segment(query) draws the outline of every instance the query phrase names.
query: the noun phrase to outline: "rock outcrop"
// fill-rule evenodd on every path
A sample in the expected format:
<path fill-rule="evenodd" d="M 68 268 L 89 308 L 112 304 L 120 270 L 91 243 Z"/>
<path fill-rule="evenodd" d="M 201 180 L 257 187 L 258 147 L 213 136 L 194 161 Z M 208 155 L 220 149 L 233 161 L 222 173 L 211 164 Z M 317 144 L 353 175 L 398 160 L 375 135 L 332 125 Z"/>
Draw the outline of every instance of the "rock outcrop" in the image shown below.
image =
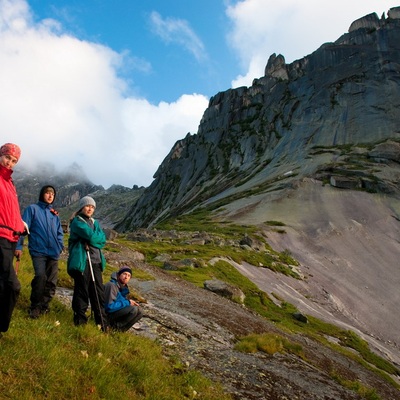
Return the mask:
<path fill-rule="evenodd" d="M 363 189 L 378 191 L 382 189 L 398 195 L 394 161 L 392 157 L 383 163 L 380 176 L 372 164 L 380 158 L 378 145 L 387 147 L 400 141 L 400 8 L 392 8 L 386 18 L 371 14 L 353 22 L 348 32 L 332 43 L 325 43 L 313 53 L 290 64 L 286 64 L 282 55 L 270 57 L 263 77 L 254 80 L 252 86 L 227 90 L 212 97 L 200 123 L 197 134 L 189 134 L 175 144 L 155 174 L 155 179 L 117 228 L 121 230 L 130 230 L 140 227 L 150 227 L 165 218 L 189 211 L 198 206 L 211 205 L 215 207 L 234 198 L 244 198 L 256 193 L 287 188 L 302 177 L 315 177 L 329 182 L 331 175 L 356 175 Z M 391 173 L 381 172 L 389 168 Z M 364 169 L 364 177 L 358 176 Z"/>

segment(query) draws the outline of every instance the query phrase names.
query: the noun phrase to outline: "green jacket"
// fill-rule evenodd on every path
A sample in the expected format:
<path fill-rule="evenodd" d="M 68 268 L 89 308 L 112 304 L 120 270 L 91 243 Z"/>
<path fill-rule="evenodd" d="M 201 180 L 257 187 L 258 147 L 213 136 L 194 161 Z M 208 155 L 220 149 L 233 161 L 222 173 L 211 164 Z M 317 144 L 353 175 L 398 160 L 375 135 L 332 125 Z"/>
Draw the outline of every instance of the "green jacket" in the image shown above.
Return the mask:
<path fill-rule="evenodd" d="M 86 267 L 87 257 L 86 244 L 95 248 L 102 249 L 106 243 L 106 237 L 97 220 L 91 219 L 94 227 L 93 230 L 90 225 L 86 222 L 84 218 L 78 215 L 72 221 L 70 225 L 70 236 L 68 242 L 68 248 L 69 254 L 67 264 L 67 273 L 72 276 L 74 271 L 78 271 L 83 273 Z M 101 251 L 100 251 L 102 271 L 104 271 L 106 265 L 106 261 Z"/>

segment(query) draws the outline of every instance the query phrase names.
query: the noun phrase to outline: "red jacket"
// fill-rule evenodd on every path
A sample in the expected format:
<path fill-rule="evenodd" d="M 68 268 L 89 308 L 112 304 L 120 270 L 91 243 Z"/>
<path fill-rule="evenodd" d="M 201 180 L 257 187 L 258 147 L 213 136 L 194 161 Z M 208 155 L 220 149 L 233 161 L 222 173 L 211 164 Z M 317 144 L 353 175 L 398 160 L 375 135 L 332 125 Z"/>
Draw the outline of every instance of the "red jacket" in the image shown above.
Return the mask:
<path fill-rule="evenodd" d="M 15 235 L 13 231 L 20 232 L 24 232 L 24 225 L 22 219 L 17 195 L 16 190 L 11 177 L 13 172 L 12 170 L 0 165 L 0 236 L 7 239 L 12 242 L 17 242 L 20 236 Z M 9 227 L 5 229 L 3 226 Z"/>

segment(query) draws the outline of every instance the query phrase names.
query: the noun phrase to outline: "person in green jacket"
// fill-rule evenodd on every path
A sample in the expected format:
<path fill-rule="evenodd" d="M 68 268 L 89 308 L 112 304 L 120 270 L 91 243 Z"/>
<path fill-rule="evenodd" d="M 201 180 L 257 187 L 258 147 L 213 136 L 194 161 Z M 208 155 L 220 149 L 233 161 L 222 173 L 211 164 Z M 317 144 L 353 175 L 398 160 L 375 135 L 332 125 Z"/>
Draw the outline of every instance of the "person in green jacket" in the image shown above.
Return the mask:
<path fill-rule="evenodd" d="M 89 299 L 94 316 L 96 324 L 101 326 L 102 330 L 106 331 L 108 326 L 107 319 L 104 309 L 104 288 L 102 274 L 106 264 L 104 256 L 101 250 L 104 246 L 106 242 L 106 237 L 104 232 L 101 228 L 99 222 L 92 217 L 96 207 L 96 204 L 93 198 L 89 196 L 84 196 L 79 203 L 79 210 L 73 217 L 70 224 L 70 236 L 68 242 L 68 251 L 67 272 L 74 280 L 74 288 L 72 302 L 72 307 L 74 315 L 73 319 L 75 326 L 87 324 L 88 320 L 86 313 L 89 305 Z"/>

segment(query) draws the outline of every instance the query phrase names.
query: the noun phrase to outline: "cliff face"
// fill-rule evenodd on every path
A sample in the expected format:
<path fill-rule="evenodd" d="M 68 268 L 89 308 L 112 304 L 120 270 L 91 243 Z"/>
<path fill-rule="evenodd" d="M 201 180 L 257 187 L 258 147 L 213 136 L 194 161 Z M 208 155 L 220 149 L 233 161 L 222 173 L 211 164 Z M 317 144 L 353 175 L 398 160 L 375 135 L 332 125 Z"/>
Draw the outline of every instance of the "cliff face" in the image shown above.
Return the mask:
<path fill-rule="evenodd" d="M 188 211 L 196 206 L 247 197 L 254 192 L 278 190 L 292 185 L 294 181 L 307 176 L 330 180 L 332 176 L 345 175 L 346 180 L 356 179 L 358 187 L 398 195 L 397 182 L 391 161 L 399 158 L 399 152 L 393 147 L 400 139 L 400 16 L 399 7 L 389 10 L 387 18 L 371 14 L 353 22 L 348 32 L 333 43 L 327 43 L 308 56 L 287 65 L 282 55 L 272 55 L 268 61 L 264 77 L 254 80 L 252 86 L 228 90 L 217 94 L 211 99 L 200 123 L 197 134 L 187 136 L 175 144 L 155 174 L 153 183 L 130 211 L 119 229 L 124 230 L 150 226 L 166 217 Z M 383 161 L 385 165 L 380 172 L 375 172 L 370 163 Z M 382 150 L 383 142 L 392 151 L 391 160 Z"/>

